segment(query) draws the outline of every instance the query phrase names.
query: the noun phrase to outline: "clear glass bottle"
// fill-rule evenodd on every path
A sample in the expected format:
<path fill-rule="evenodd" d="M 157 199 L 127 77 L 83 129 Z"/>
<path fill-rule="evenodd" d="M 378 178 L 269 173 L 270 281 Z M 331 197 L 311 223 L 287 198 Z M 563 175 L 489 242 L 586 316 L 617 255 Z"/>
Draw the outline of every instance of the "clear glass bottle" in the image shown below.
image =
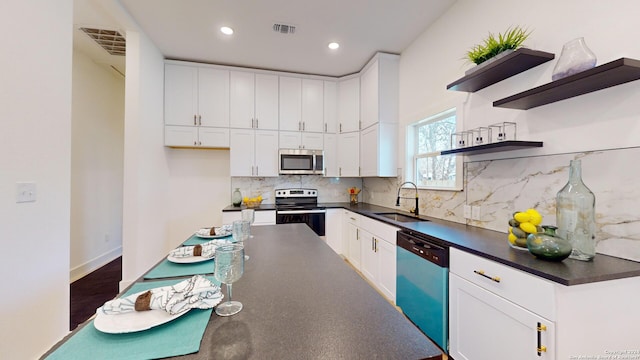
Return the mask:
<path fill-rule="evenodd" d="M 242 196 L 240 191 L 239 188 L 235 188 L 235 189 L 232 195 L 232 204 L 237 207 L 241 206 L 242 200 Z"/>
<path fill-rule="evenodd" d="M 595 67 L 597 60 L 596 56 L 587 46 L 583 38 L 581 37 L 572 40 L 563 45 L 562 51 L 552 73 L 552 80 L 554 81 Z"/>
<path fill-rule="evenodd" d="M 557 193 L 556 200 L 556 217 L 558 229 L 557 234 L 571 243 L 572 251 L 570 258 L 586 261 L 592 260 L 595 256 L 595 196 L 582 181 L 581 172 L 581 160 L 572 160 L 570 163 L 568 183 Z"/>

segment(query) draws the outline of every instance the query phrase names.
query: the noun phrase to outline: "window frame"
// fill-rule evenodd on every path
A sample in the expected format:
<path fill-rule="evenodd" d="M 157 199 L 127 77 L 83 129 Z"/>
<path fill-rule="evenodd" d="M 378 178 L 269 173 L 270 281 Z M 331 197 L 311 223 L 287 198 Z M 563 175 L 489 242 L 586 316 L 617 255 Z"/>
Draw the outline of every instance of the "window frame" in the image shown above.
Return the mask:
<path fill-rule="evenodd" d="M 415 183 L 419 189 L 431 190 L 458 191 L 463 191 L 463 157 L 452 154 L 443 156 L 454 156 L 456 169 L 455 172 L 455 183 L 451 186 L 446 185 L 440 186 L 431 184 L 429 185 L 419 185 L 417 177 L 417 163 L 419 159 L 430 158 L 440 156 L 441 151 L 437 151 L 426 153 L 418 153 L 418 128 L 423 125 L 439 121 L 455 115 L 456 123 L 456 132 L 461 126 L 461 118 L 457 107 L 453 107 L 448 109 L 426 117 L 418 121 L 411 123 L 407 127 L 406 165 L 406 179 Z"/>

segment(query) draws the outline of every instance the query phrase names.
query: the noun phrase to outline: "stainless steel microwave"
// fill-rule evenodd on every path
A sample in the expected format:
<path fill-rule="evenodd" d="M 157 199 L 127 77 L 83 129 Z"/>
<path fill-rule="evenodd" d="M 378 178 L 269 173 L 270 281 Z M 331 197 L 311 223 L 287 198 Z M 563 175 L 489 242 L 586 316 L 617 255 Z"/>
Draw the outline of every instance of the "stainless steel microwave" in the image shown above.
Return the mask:
<path fill-rule="evenodd" d="M 279 174 L 303 174 L 324 175 L 323 150 L 292 149 L 279 149 Z"/>

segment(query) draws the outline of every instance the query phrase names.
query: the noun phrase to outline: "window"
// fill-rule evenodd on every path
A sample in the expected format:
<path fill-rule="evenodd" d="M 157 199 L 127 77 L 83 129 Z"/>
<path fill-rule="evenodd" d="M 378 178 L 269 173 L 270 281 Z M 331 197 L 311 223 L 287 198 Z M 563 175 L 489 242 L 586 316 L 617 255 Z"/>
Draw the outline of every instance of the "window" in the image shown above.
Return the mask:
<path fill-rule="evenodd" d="M 409 126 L 408 133 L 410 137 L 407 161 L 411 161 L 411 166 L 408 166 L 410 178 L 421 188 L 456 190 L 462 190 L 461 162 L 456 155 L 449 155 L 441 156 L 440 151 L 451 149 L 451 134 L 455 132 L 457 127 L 456 112 L 454 108 L 427 118 Z"/>

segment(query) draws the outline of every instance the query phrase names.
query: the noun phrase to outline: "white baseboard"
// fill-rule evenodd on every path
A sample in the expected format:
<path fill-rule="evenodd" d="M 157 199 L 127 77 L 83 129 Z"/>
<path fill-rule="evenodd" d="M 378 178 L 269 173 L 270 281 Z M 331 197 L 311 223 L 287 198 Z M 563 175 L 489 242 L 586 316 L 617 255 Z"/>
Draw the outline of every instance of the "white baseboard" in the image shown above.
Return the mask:
<path fill-rule="evenodd" d="M 122 255 L 122 246 L 99 256 L 85 263 L 70 270 L 70 283 L 75 281 L 87 275 L 97 269 L 103 266 L 117 258 Z"/>

